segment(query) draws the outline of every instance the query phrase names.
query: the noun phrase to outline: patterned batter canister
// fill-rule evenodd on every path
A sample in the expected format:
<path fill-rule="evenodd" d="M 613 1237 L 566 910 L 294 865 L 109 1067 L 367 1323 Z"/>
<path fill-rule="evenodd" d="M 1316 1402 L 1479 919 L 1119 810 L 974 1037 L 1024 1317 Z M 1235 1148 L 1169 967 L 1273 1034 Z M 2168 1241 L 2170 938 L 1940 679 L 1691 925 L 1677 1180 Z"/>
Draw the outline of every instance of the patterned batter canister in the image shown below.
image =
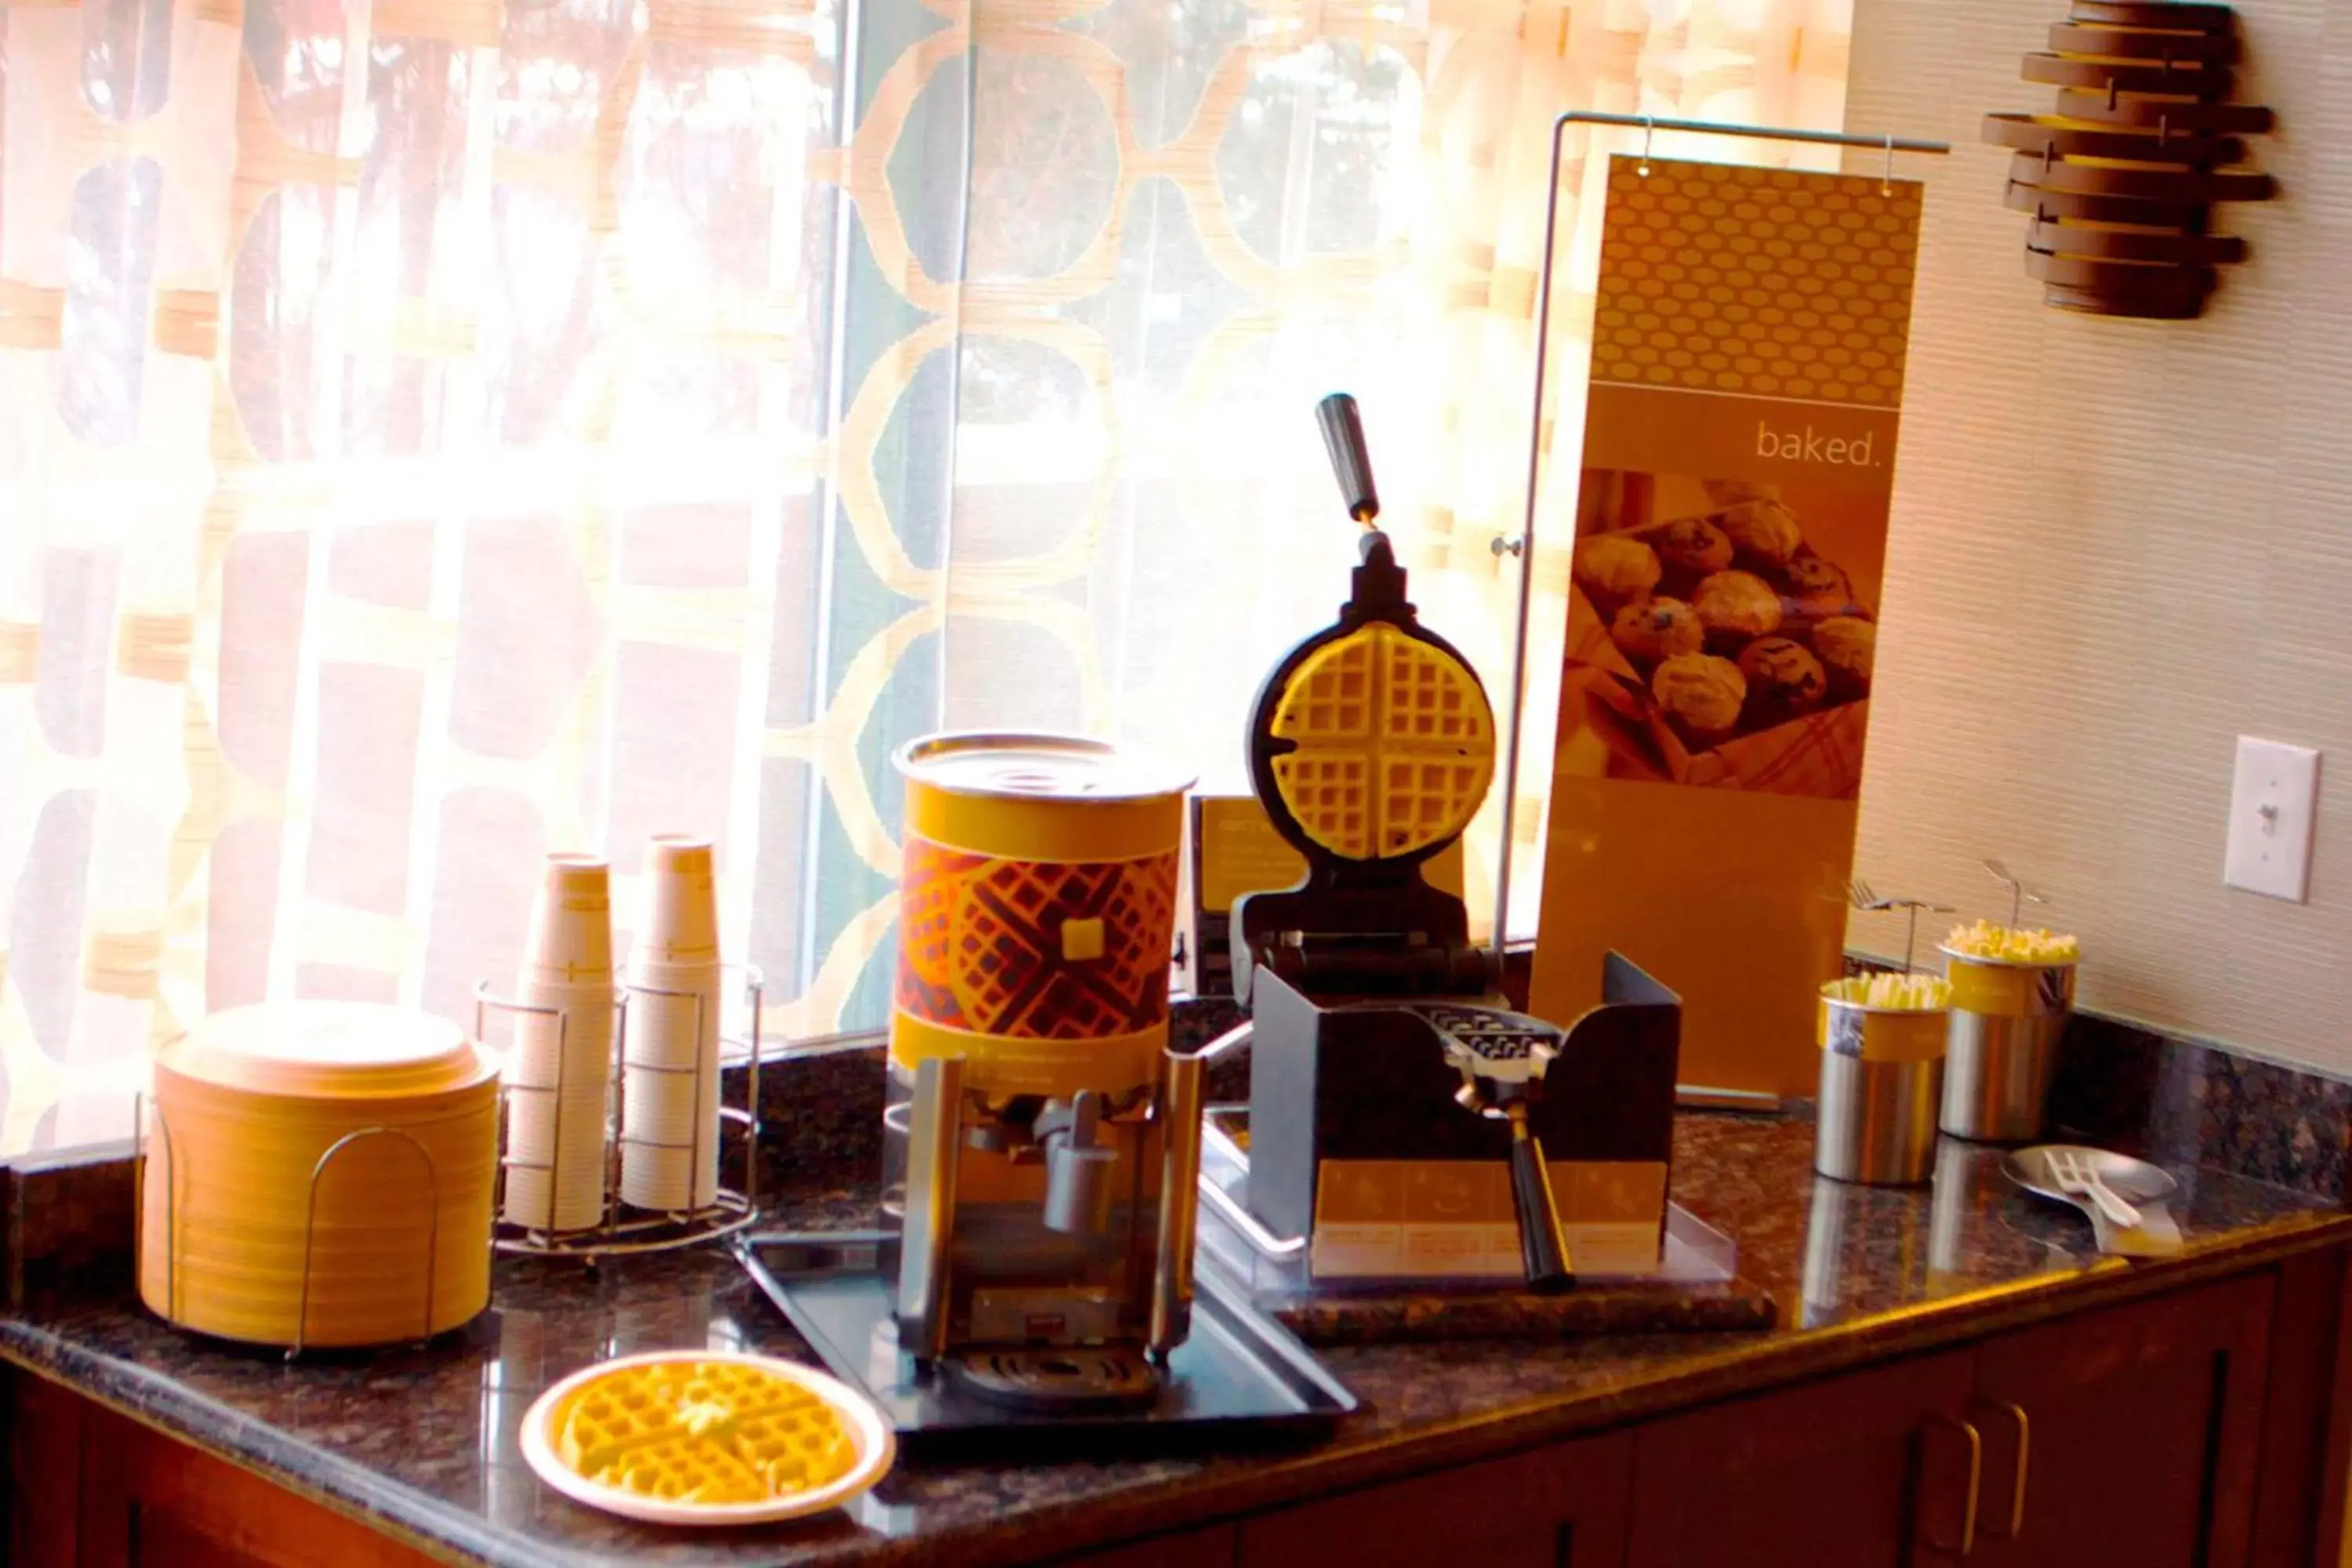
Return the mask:
<path fill-rule="evenodd" d="M 967 732 L 928 736 L 907 744 L 893 759 L 907 785 L 899 954 L 889 1043 L 893 1063 L 908 1070 L 930 1056 L 962 1056 L 966 1088 L 995 1095 L 1068 1096 L 1084 1088 L 1113 1092 L 1153 1082 L 1168 1033 L 1168 989 L 1186 777 L 1093 740 L 1043 734 Z"/>

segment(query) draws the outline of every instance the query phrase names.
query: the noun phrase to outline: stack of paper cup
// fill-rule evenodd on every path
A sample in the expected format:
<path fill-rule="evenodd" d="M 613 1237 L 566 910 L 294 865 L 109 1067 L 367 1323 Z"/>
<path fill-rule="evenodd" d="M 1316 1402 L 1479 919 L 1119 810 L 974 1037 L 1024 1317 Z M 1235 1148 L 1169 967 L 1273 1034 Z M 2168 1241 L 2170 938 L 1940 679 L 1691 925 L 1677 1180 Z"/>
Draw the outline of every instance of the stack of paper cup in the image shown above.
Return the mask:
<path fill-rule="evenodd" d="M 608 1110 L 614 1016 L 608 868 L 603 860 L 585 855 L 549 855 L 533 910 L 517 1001 L 541 1012 L 517 1014 L 514 1040 L 502 1069 L 508 1090 L 507 1163 L 502 1218 L 536 1230 L 574 1231 L 601 1222 L 606 1196 Z"/>
<path fill-rule="evenodd" d="M 716 1201 L 719 1173 L 721 991 L 712 847 L 707 839 L 659 835 L 648 847 L 646 910 L 630 959 L 623 1068 L 621 1197 L 639 1207 L 675 1211 L 699 1209 Z"/>

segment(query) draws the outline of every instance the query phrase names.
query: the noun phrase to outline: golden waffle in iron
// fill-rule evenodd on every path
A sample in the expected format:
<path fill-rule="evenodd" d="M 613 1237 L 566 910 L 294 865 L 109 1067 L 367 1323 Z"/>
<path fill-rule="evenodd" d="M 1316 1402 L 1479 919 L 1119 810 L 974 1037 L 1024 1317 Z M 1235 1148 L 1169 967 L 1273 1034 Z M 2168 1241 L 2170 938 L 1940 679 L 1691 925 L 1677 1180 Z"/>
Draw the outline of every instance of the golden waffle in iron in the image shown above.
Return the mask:
<path fill-rule="evenodd" d="M 733 1361 L 682 1361 L 622 1366 L 578 1389 L 555 1415 L 552 1448 L 567 1468 L 600 1485 L 642 1497 L 701 1504 L 752 1503 L 823 1488 L 850 1472 L 857 1459 L 856 1444 L 842 1414 L 812 1389 L 777 1373 Z"/>
<path fill-rule="evenodd" d="M 1388 624 L 1373 624 L 1316 649 L 1293 674 L 1277 704 L 1270 733 L 1294 746 L 1272 760 L 1277 786 L 1303 831 L 1319 846 L 1352 860 L 1405 855 L 1459 835 L 1483 802 L 1494 771 L 1495 732 L 1491 710 L 1475 678 L 1445 651 Z"/>

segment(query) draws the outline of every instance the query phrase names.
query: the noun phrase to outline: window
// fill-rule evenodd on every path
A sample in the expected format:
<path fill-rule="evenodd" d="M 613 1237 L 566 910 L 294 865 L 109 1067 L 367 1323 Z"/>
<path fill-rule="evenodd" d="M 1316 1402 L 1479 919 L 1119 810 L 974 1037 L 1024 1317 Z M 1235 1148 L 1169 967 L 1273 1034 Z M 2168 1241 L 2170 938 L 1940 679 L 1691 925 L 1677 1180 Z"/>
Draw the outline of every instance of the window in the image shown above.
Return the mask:
<path fill-rule="evenodd" d="M 1604 4 L 1320 0 L 86 0 L 0 11 L 0 1040 L 10 1089 L 0 1149 L 121 1133 L 149 1048 L 202 1011 L 278 994 L 380 997 L 462 1016 L 473 983 L 512 971 L 537 857 L 554 847 L 609 852 L 624 906 L 646 835 L 706 831 L 719 842 L 729 940 L 768 975 L 772 1035 L 875 1026 L 884 1015 L 899 798 L 889 752 L 941 725 L 1082 729 L 1176 752 L 1213 788 L 1240 789 L 1242 723 L 1262 673 L 1337 605 L 1353 546 L 1312 428 L 1313 400 L 1338 386 L 1363 400 L 1391 527 L 1428 621 L 1464 646 L 1503 700 L 1517 565 L 1491 544 L 1518 531 L 1548 121 L 1567 106 L 1802 125 L 1842 120 L 1846 0 L 1609 0 Z M 1554 447 L 1575 445 L 1599 158 L 1572 135 Z M 1558 632 L 1531 658 L 1529 782 L 1544 779 Z M 1538 553 L 1538 627 L 1559 616 L 1565 558 Z M 1474 908 L 1488 897 L 1492 812 L 1472 855 Z M 1780 157 L 1778 144 L 1724 142 L 1706 156 Z"/>

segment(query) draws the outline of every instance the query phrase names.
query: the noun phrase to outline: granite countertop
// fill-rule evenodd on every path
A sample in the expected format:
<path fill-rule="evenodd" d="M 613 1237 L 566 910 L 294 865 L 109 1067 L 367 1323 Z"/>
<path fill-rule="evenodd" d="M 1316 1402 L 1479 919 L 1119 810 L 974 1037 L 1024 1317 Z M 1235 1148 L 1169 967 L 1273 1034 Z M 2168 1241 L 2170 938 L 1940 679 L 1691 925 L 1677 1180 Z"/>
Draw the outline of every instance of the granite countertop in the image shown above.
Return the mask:
<path fill-rule="evenodd" d="M 905 1466 L 853 1510 L 788 1526 L 691 1535 L 635 1525 L 572 1504 L 538 1483 L 516 1448 L 520 1415 L 540 1390 L 577 1368 L 620 1353 L 690 1345 L 738 1345 L 804 1357 L 797 1338 L 725 1256 L 707 1250 L 608 1266 L 600 1276 L 535 1261 L 501 1264 L 493 1308 L 461 1336 L 426 1350 L 286 1363 L 190 1339 L 150 1318 L 121 1291 L 70 1293 L 0 1318 L 0 1353 L 451 1561 L 511 1565 L 1014 1563 L 1450 1463 L 2179 1284 L 2352 1237 L 2352 1216 L 2326 1200 L 2212 1171 L 2181 1171 L 2187 1252 L 2153 1266 L 2095 1257 L 2078 1216 L 2008 1189 L 1995 1152 L 1948 1142 L 1934 1194 L 1845 1187 L 1814 1178 L 1806 1121 L 1689 1115 L 1678 1122 L 1674 1197 L 1738 1241 L 1740 1272 L 1778 1299 L 1780 1323 L 1769 1331 L 1349 1346 L 1320 1352 L 1370 1407 L 1321 1447 L 1011 1466 Z M 865 1205 L 839 1194 L 803 1198 L 784 1216 L 796 1226 L 864 1222 Z"/>

